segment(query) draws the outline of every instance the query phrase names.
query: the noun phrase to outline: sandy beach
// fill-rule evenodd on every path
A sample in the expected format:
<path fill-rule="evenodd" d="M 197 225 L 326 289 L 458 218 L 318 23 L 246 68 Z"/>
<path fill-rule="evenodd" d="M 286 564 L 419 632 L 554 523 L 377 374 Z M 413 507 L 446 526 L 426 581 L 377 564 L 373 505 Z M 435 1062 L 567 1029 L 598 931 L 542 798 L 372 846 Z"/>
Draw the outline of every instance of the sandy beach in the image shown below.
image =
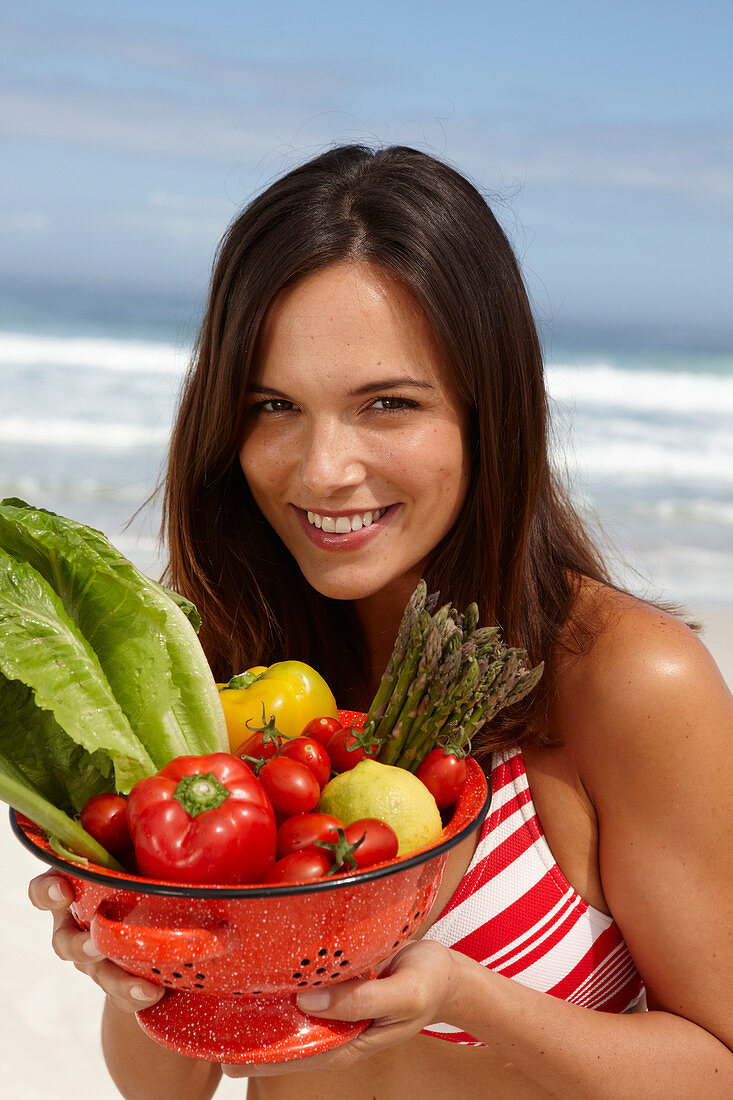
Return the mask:
<path fill-rule="evenodd" d="M 11 833 L 3 807 L 0 828 L 0 854 L 5 882 L 2 928 L 5 957 L 0 1035 L 0 1063 L 3 1067 L 3 1100 L 77 1100 L 81 1097 L 97 1100 L 113 1100 L 120 1095 L 105 1071 L 98 1038 L 102 993 L 67 963 L 57 960 L 50 945 L 50 917 L 35 910 L 27 900 L 27 881 L 44 867 L 22 848 Z M 733 688 L 733 610 L 695 608 L 694 612 L 704 624 L 703 637 L 729 684 Z M 223 1080 L 216 1097 L 244 1097 L 245 1082 Z"/>

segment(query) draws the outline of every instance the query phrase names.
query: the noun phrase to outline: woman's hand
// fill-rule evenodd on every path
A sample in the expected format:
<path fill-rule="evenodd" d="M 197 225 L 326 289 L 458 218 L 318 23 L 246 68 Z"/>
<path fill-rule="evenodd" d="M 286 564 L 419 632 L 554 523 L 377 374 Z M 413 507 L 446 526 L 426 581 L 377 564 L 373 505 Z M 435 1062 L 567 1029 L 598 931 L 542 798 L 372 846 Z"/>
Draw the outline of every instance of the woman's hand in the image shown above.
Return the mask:
<path fill-rule="evenodd" d="M 355 979 L 300 993 L 297 999 L 298 1006 L 303 1012 L 318 1018 L 351 1021 L 374 1019 L 365 1032 L 337 1049 L 283 1064 L 222 1066 L 223 1073 L 230 1077 L 261 1076 L 344 1068 L 383 1049 L 412 1038 L 428 1025 L 445 1019 L 450 1013 L 458 972 L 455 953 L 435 941 L 420 940 L 406 945 L 379 967 L 379 977 L 372 980 Z"/>
<path fill-rule="evenodd" d="M 79 971 L 86 974 L 106 993 L 117 1010 L 124 1013 L 133 1013 L 153 1004 L 163 996 L 164 990 L 141 978 L 131 975 L 117 966 L 97 951 L 93 944 L 89 933 L 79 929 L 69 908 L 74 899 L 73 889 L 66 879 L 51 871 L 32 880 L 29 887 L 29 898 L 37 909 L 50 911 L 53 915 L 52 947 L 59 958 L 72 962 Z"/>

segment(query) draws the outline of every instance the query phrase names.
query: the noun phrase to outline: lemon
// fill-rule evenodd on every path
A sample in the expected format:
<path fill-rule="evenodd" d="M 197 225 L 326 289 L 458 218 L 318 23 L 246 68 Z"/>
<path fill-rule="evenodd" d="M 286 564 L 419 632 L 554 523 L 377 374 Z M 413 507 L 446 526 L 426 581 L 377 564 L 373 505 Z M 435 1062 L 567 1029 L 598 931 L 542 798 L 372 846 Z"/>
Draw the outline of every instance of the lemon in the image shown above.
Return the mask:
<path fill-rule="evenodd" d="M 403 856 L 428 844 L 436 838 L 442 829 L 441 817 L 433 795 L 415 775 L 405 769 L 365 759 L 349 770 L 330 780 L 323 789 L 317 810 L 337 817 L 347 826 L 354 821 L 369 817 L 378 818 L 393 828 L 399 840 L 398 855 Z"/>

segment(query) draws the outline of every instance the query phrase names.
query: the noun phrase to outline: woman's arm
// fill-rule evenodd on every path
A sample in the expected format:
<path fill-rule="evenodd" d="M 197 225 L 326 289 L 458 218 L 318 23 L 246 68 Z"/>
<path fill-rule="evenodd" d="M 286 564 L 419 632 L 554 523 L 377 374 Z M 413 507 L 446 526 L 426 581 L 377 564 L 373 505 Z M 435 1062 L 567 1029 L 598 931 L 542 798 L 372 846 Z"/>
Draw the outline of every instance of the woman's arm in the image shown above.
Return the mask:
<path fill-rule="evenodd" d="M 162 1047 L 146 1036 L 131 1013 L 122 1010 L 108 997 L 104 1011 L 102 1025 L 102 1045 L 107 1066 L 111 1076 L 125 1100 L 151 1100 L 166 1097 L 174 1097 L 178 1100 L 209 1100 L 215 1093 L 221 1078 L 220 1066 L 177 1054 Z"/>
<path fill-rule="evenodd" d="M 733 1094 L 733 1054 L 721 1041 L 696 1024 L 667 1011 L 620 1015 L 600 1012 L 576 1006 L 528 988 L 434 942 L 422 941 L 407 946 L 397 955 L 384 978 L 330 987 L 330 1007 L 318 1010 L 309 1007 L 315 991 L 298 996 L 301 1007 L 319 1016 L 343 1019 L 377 1018 L 371 1028 L 340 1050 L 306 1060 L 298 1069 L 345 1068 L 360 1059 L 413 1036 L 417 1029 L 442 1019 L 476 1037 L 503 1061 L 514 1065 L 528 1078 L 561 1100 L 626 1100 L 631 1097 L 667 1100 L 673 1096 L 685 1100 L 722 1100 Z M 285 1072 L 287 1067 L 263 1067 L 264 1072 Z M 231 1075 L 252 1074 L 252 1067 L 242 1068 Z"/>
<path fill-rule="evenodd" d="M 51 911 L 54 919 L 53 948 L 60 958 L 73 962 L 77 969 L 86 974 L 107 993 L 102 1030 L 103 1050 L 110 1074 L 125 1100 L 156 1100 L 160 1097 L 176 1096 L 176 1100 L 207 1100 L 214 1095 L 221 1078 L 221 1067 L 168 1051 L 146 1036 L 137 1023 L 134 1013 L 155 1003 L 163 991 L 151 983 L 129 974 L 95 951 L 89 934 L 79 929 L 69 909 L 74 893 L 66 880 L 51 871 L 32 880 L 29 890 L 30 899 L 37 908 Z"/>
<path fill-rule="evenodd" d="M 352 987 L 331 987 L 332 1004 L 317 1014 L 352 1019 L 377 1015 L 377 1024 L 350 1045 L 364 1055 L 414 1034 L 415 1026 L 442 1020 L 469 1032 L 554 1095 L 599 1100 L 631 1096 L 717 1098 L 733 1095 L 733 700 L 707 651 L 693 634 L 671 617 L 633 603 L 595 646 L 591 656 L 576 661 L 562 688 L 567 738 L 598 816 L 601 878 L 608 903 L 646 982 L 650 1012 L 625 1016 L 592 1011 L 528 989 L 436 944 L 412 944 L 398 955 L 381 980 Z"/>

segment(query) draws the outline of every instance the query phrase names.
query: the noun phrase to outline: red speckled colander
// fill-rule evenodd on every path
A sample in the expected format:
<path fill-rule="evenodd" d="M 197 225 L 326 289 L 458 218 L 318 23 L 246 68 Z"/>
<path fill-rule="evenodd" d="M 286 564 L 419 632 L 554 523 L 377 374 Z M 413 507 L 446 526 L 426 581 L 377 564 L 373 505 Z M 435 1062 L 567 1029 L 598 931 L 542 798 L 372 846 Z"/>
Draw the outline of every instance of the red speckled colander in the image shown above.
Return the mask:
<path fill-rule="evenodd" d="M 449 850 L 476 829 L 486 814 L 489 801 L 486 778 L 480 767 L 469 757 L 467 782 L 451 818 L 434 845 L 405 859 L 385 862 L 362 872 L 308 883 L 271 886 L 198 886 L 167 883 L 110 871 L 94 864 L 80 865 L 61 860 L 51 849 L 42 830 L 11 810 L 11 821 L 16 835 L 33 854 L 63 872 L 76 891 L 72 911 L 79 926 L 89 930 L 95 947 L 127 971 L 168 988 L 159 1003 L 136 1014 L 143 1030 L 161 1045 L 190 1056 L 226 1063 L 274 1063 L 300 1058 L 338 1046 L 365 1030 L 371 1021 L 347 1023 L 317 1019 L 298 1011 L 294 998 L 298 991 L 373 973 L 373 968 L 410 937 L 424 920 L 437 895 Z M 345 723 L 356 717 L 350 712 L 340 712 Z"/>

